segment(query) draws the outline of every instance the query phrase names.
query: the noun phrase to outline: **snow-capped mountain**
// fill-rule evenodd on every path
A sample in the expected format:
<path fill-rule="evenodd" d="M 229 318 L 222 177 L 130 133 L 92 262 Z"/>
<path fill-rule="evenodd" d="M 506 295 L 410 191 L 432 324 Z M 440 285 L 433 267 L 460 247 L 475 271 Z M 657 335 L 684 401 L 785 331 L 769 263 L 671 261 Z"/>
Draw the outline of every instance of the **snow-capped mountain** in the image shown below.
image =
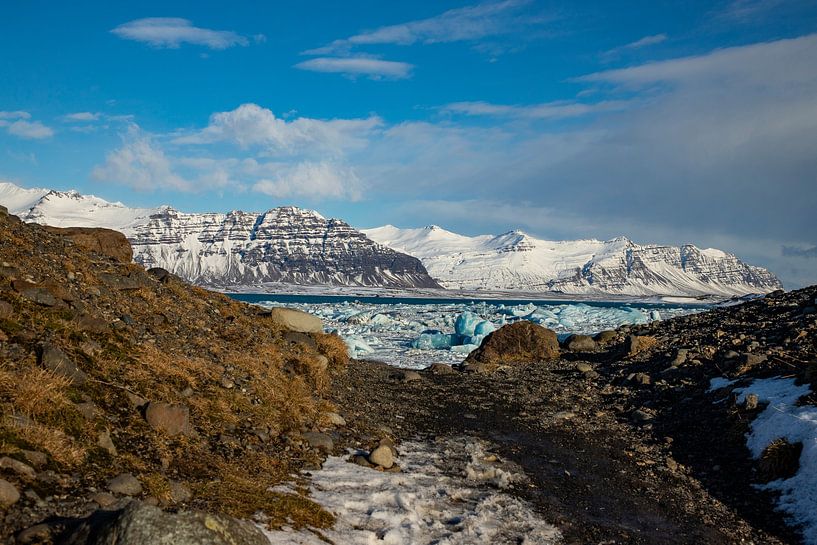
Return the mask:
<path fill-rule="evenodd" d="M 276 208 L 260 214 L 237 211 L 226 213 L 184 213 L 167 206 L 156 208 L 130 208 L 120 203 L 112 203 L 90 195 L 41 189 L 24 189 L 9 183 L 0 183 L 0 203 L 25 221 L 57 226 L 106 227 L 124 232 L 133 246 L 135 261 L 147 267 L 162 267 L 196 284 L 217 287 L 251 286 L 265 283 L 316 284 L 412 288 L 416 287 L 435 288 L 440 287 L 429 275 L 419 260 L 376 243 L 341 220 L 325 218 L 316 212 L 292 207 Z"/>
<path fill-rule="evenodd" d="M 679 247 L 636 243 L 622 236 L 611 240 L 546 241 L 535 238 L 521 231 L 513 231 L 499 235 L 463 236 L 435 226 L 416 229 L 401 229 L 389 225 L 362 231 L 370 238 L 394 249 L 419 258 L 431 275 L 443 286 L 450 289 L 489 290 L 554 291 L 572 294 L 616 294 L 641 296 L 658 295 L 679 295 L 683 296 L 714 295 L 730 296 L 769 292 L 782 287 L 775 275 L 762 268 L 745 264 L 735 256 L 716 249 L 700 249 L 690 244 Z"/>

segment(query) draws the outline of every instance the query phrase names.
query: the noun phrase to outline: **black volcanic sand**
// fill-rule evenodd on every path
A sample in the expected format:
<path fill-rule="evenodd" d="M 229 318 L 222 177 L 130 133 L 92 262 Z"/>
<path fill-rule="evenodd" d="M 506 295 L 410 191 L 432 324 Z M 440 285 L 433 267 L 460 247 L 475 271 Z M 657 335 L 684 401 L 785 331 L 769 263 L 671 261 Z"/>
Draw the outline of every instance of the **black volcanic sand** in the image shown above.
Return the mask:
<path fill-rule="evenodd" d="M 399 439 L 428 439 L 451 435 L 479 437 L 492 443 L 493 451 L 523 468 L 531 482 L 514 487 L 514 493 L 530 502 L 546 520 L 559 526 L 567 543 L 652 544 L 801 543 L 800 536 L 773 507 L 774 497 L 751 486 L 762 481 L 745 445 L 745 433 L 752 418 L 762 408 L 749 411 L 735 405 L 729 389 L 708 393 L 709 378 L 724 376 L 738 379 L 737 387 L 755 378 L 784 375 L 815 383 L 817 360 L 817 313 L 813 312 L 817 287 L 786 294 L 780 293 L 739 306 L 620 331 L 610 345 L 593 353 L 565 354 L 560 360 L 506 368 L 489 375 L 458 372 L 439 376 L 423 370 L 419 379 L 407 380 L 399 370 L 378 362 L 356 361 L 334 386 L 334 397 L 348 423 L 339 442 L 340 447 L 366 447 L 387 433 Z M 630 333 L 655 336 L 659 344 L 651 351 L 628 358 L 623 352 L 623 338 Z M 680 348 L 689 349 L 688 361 L 676 367 L 669 366 Z M 765 356 L 765 361 L 746 366 L 746 354 Z M 583 373 L 576 369 L 578 362 L 591 363 L 595 372 Z M 649 384 L 633 380 L 632 373 L 649 375 Z"/>

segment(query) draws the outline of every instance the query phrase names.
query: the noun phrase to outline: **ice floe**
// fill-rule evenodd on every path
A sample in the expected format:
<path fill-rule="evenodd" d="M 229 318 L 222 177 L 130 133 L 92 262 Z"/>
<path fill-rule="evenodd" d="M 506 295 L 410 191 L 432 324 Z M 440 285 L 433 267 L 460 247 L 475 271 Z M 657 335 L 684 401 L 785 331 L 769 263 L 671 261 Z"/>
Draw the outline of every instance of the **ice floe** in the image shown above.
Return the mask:
<path fill-rule="evenodd" d="M 455 363 L 460 361 L 479 345 L 487 334 L 505 324 L 520 320 L 528 320 L 552 329 L 563 338 L 572 333 L 591 334 L 629 324 L 641 324 L 700 311 L 706 307 L 662 306 L 659 311 L 654 306 L 622 303 L 595 304 L 591 303 L 541 303 L 505 304 L 501 302 L 389 303 L 347 301 L 328 303 L 282 303 L 322 317 L 328 331 L 335 331 L 345 339 L 352 357 L 374 359 L 405 367 L 422 368 L 434 363 Z M 259 303 L 264 306 L 280 306 L 270 294 L 270 300 Z"/>

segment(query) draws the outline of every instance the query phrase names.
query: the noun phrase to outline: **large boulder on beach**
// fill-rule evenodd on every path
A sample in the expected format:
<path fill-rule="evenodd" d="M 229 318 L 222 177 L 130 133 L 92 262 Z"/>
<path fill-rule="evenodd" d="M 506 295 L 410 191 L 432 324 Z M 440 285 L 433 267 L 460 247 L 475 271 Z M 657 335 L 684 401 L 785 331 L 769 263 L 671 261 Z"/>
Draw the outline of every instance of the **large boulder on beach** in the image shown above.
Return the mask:
<path fill-rule="evenodd" d="M 268 315 L 272 321 L 291 331 L 295 331 L 303 333 L 323 333 L 323 323 L 321 319 L 311 314 L 299 310 L 279 307 L 270 309 Z"/>
<path fill-rule="evenodd" d="M 478 363 L 490 368 L 494 368 L 500 365 L 511 364 L 521 364 L 545 361 L 559 358 L 560 354 L 559 345 L 556 333 L 551 330 L 528 321 L 520 321 L 512 324 L 506 325 L 488 335 L 483 341 L 480 346 L 467 357 L 464 363 L 466 365 Z"/>

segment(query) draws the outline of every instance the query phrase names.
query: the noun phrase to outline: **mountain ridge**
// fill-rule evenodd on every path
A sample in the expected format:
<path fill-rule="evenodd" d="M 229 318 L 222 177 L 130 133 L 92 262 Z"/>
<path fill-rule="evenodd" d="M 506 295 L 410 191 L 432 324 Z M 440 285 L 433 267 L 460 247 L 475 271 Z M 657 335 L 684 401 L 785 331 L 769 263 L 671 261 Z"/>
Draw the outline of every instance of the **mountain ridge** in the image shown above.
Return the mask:
<path fill-rule="evenodd" d="M 691 244 L 676 246 L 653 244 L 638 244 L 623 235 L 604 241 L 593 239 L 569 241 L 551 241 L 539 239 L 517 229 L 497 235 L 464 236 L 433 225 L 417 229 L 403 229 L 387 225 L 382 227 L 362 230 L 371 238 L 385 245 L 419 258 L 432 276 L 446 288 L 467 290 L 554 291 L 571 294 L 607 294 L 645 296 L 663 295 L 692 296 L 704 295 L 739 296 L 756 293 L 768 293 L 782 287 L 777 277 L 765 269 L 746 264 L 733 255 L 714 248 L 701 249 Z"/>

